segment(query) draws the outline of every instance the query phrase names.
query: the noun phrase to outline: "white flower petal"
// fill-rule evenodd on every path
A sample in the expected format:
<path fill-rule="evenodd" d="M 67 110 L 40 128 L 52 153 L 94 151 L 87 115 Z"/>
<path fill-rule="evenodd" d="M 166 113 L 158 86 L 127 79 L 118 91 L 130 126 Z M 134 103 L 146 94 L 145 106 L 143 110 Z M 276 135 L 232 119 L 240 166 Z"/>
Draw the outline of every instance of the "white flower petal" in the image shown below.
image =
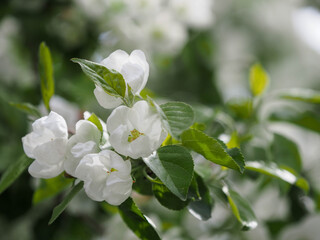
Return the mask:
<path fill-rule="evenodd" d="M 114 108 L 118 106 L 122 103 L 122 101 L 121 99 L 110 95 L 106 93 L 103 89 L 98 86 L 96 86 L 96 88 L 94 90 L 94 94 L 98 102 L 102 107 L 106 109 L 110 109 Z"/>
<path fill-rule="evenodd" d="M 85 191 L 90 198 L 96 201 L 106 200 L 109 204 L 118 205 L 120 204 L 128 198 L 131 192 L 132 186 L 132 179 L 130 175 L 131 171 L 131 165 L 130 161 L 124 161 L 119 155 L 112 151 L 108 150 L 104 150 L 97 154 L 89 154 L 84 157 L 80 162 L 75 172 L 77 178 L 84 181 L 84 185 Z"/>
<path fill-rule="evenodd" d="M 128 116 L 128 108 L 124 106 L 117 107 L 119 108 L 114 109 L 110 115 L 107 120 L 107 129 L 109 133 L 113 132 L 119 125 L 123 125 L 126 124 Z"/>
<path fill-rule="evenodd" d="M 129 56 L 125 51 L 121 50 L 116 50 L 115 52 L 111 53 L 108 57 L 104 59 L 101 63 L 103 65 L 109 69 L 111 70 L 112 69 L 117 71 L 120 72 L 122 67 L 123 63 L 127 61 Z"/>
<path fill-rule="evenodd" d="M 107 128 L 110 134 L 109 139 L 110 143 L 118 153 L 134 158 L 147 157 L 158 148 L 164 140 L 167 134 L 163 128 L 159 115 L 153 111 L 146 101 L 139 101 L 131 108 L 122 106 L 114 110 L 107 120 Z"/>
<path fill-rule="evenodd" d="M 61 161 L 59 164 L 53 165 L 49 165 L 41 163 L 40 163 L 36 160 L 29 166 L 28 170 L 31 176 L 35 177 L 36 178 L 42 178 L 47 179 L 52 178 L 57 176 L 63 172 L 63 165 Z"/>
<path fill-rule="evenodd" d="M 66 158 L 64 163 L 64 167 L 67 173 L 75 177 L 75 171 L 81 159 L 86 155 L 90 153 L 95 153 L 99 151 L 99 146 L 101 135 L 100 131 L 92 122 L 85 120 L 79 120 L 76 125 L 76 134 L 72 136 L 69 140 L 67 144 L 67 149 Z"/>
<path fill-rule="evenodd" d="M 41 118 L 35 121 L 32 125 L 33 131 L 36 133 L 40 133 L 44 131 L 45 130 L 50 130 L 54 135 L 54 137 L 59 138 L 67 138 L 68 136 L 68 130 L 66 122 L 63 117 L 56 113 L 52 111 L 51 111 L 49 115 Z"/>
<path fill-rule="evenodd" d="M 134 94 L 139 94 L 140 92 L 143 88 L 142 86 L 144 82 L 144 71 L 140 65 L 133 63 L 127 62 L 129 63 L 124 64 L 122 69 L 120 73 L 121 73 L 126 81 L 130 86 L 131 87 Z"/>
<path fill-rule="evenodd" d="M 36 147 L 33 152 L 34 158 L 40 163 L 51 165 L 55 165 L 60 163 L 64 161 L 66 150 L 67 139 L 61 138 L 57 138 L 55 139 L 50 140 L 52 141 L 47 142 Z"/>

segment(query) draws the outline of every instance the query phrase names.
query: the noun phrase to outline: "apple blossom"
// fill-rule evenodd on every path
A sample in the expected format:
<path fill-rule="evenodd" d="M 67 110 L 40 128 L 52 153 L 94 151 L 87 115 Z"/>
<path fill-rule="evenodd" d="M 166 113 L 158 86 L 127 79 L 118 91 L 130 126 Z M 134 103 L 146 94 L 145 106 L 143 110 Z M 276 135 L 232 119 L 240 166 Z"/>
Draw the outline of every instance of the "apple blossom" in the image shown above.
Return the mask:
<path fill-rule="evenodd" d="M 109 138 L 110 143 L 118 153 L 127 156 L 129 156 L 135 159 L 141 157 L 146 157 L 148 156 L 159 147 L 166 137 L 167 133 L 163 128 L 159 115 L 153 111 L 146 101 L 138 101 L 131 109 L 125 106 L 121 106 L 113 110 L 107 121 L 107 128 L 110 135 Z"/>
<path fill-rule="evenodd" d="M 63 164 L 65 157 L 66 148 L 68 136 L 67 124 L 63 117 L 56 113 L 51 111 L 49 115 L 36 120 L 32 125 L 33 131 L 22 138 L 23 146 L 25 152 L 28 157 L 36 159 L 35 160 L 28 169 L 30 174 L 34 177 L 39 178 L 52 178 L 60 174 L 63 170 Z"/>
<path fill-rule="evenodd" d="M 85 191 L 90 198 L 96 201 L 106 201 L 110 204 L 115 205 L 119 205 L 123 202 L 130 196 L 132 188 L 131 168 L 131 164 L 129 160 L 125 161 L 116 153 L 110 150 L 104 150 L 97 154 L 89 154 L 83 157 L 75 171 L 75 176 L 84 182 L 84 187 Z"/>
<path fill-rule="evenodd" d="M 139 94 L 146 84 L 148 79 L 149 73 L 149 66 L 146 60 L 145 55 L 141 50 L 134 50 L 129 56 L 125 51 L 121 50 L 117 50 L 111 54 L 101 62 L 101 64 L 111 70 L 115 70 L 121 74 L 124 78 L 125 82 L 130 86 L 134 94 Z M 120 105 L 122 101 L 121 99 L 110 95 L 104 91 L 100 86 L 96 86 L 94 93 L 99 104 L 103 107 L 107 109 L 114 108 Z"/>
<path fill-rule="evenodd" d="M 79 120 L 76 125 L 76 132 L 69 140 L 67 144 L 67 149 L 66 158 L 64 164 L 64 168 L 69 175 L 75 176 L 75 171 L 81 159 L 86 155 L 90 153 L 95 153 L 99 151 L 99 146 L 101 138 L 101 134 L 100 130 L 96 126 L 96 125 L 91 122 L 87 120 Z"/>

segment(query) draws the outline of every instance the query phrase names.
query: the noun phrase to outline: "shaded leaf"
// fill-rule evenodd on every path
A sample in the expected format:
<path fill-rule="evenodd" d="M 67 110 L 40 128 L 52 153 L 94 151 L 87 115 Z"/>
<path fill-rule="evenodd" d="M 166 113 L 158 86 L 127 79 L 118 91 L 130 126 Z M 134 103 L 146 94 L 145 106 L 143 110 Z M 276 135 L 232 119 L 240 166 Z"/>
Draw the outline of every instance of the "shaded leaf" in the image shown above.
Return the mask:
<path fill-rule="evenodd" d="M 156 183 L 152 185 L 152 188 L 154 195 L 160 203 L 160 204 L 169 209 L 174 210 L 180 210 L 186 207 L 187 206 L 189 201 L 188 200 L 184 201 L 183 201 L 171 192 L 165 185 L 161 184 L 156 184 Z"/>
<path fill-rule="evenodd" d="M 240 156 L 240 150 L 236 150 L 230 149 L 230 153 L 226 151 L 219 141 L 215 139 L 210 137 L 204 133 L 195 129 L 189 129 L 184 132 L 181 136 L 182 144 L 188 148 L 204 156 L 208 160 L 212 162 L 232 169 L 237 170 L 242 173 L 244 170 L 244 162 L 243 157 Z M 231 154 L 235 156 L 235 158 L 232 158 Z"/>
<path fill-rule="evenodd" d="M 210 195 L 210 193 L 202 178 L 198 175 L 195 173 L 194 175 L 197 182 L 198 187 L 200 196 L 201 198 L 198 200 L 194 200 L 189 203 L 188 208 L 189 212 L 194 216 L 200 220 L 207 221 L 210 217 L 211 219 L 211 214 L 213 207 L 213 200 Z"/>
<path fill-rule="evenodd" d="M 273 158 L 274 156 L 274 162 L 280 166 L 284 165 L 289 167 L 293 169 L 298 172 L 300 172 L 302 168 L 302 162 L 298 147 L 297 147 L 296 143 L 283 136 L 278 134 L 274 134 L 274 139 L 271 147 Z"/>
<path fill-rule="evenodd" d="M 278 166 L 274 163 L 267 164 L 263 162 L 259 161 L 250 161 L 246 162 L 246 169 L 249 170 L 254 171 L 270 176 L 275 177 L 284 181 L 290 184 L 296 185 L 302 189 L 306 192 L 310 191 L 309 190 L 309 185 L 307 181 L 303 178 L 298 176 L 294 171 L 288 168 L 282 168 Z"/>
<path fill-rule="evenodd" d="M 53 209 L 53 212 L 50 220 L 49 221 L 49 225 L 53 223 L 60 215 L 66 208 L 67 206 L 70 202 L 77 194 L 78 193 L 82 190 L 84 182 L 80 182 L 75 186 L 74 186 L 70 192 L 67 195 L 62 202 Z"/>
<path fill-rule="evenodd" d="M 51 98 L 54 94 L 54 84 L 53 71 L 53 67 L 50 50 L 43 41 L 40 45 L 39 50 L 39 68 L 41 84 L 41 90 L 44 103 L 44 104 L 49 112 L 50 108 L 49 103 Z"/>
<path fill-rule="evenodd" d="M 266 72 L 262 66 L 263 65 L 258 64 L 254 64 L 250 69 L 249 82 L 250 80 L 250 87 L 251 91 L 254 96 L 258 96 L 262 94 L 265 90 L 269 83 L 269 78 Z"/>
<path fill-rule="evenodd" d="M 39 112 L 38 108 L 33 105 L 29 103 L 18 103 L 10 102 L 9 104 L 22 112 L 26 113 L 27 114 L 36 118 L 40 118 L 41 117 L 41 113 Z"/>
<path fill-rule="evenodd" d="M 54 178 L 48 179 L 42 179 L 41 178 L 39 187 L 36 190 L 33 195 L 33 201 L 32 199 L 33 204 L 36 204 L 44 200 L 54 196 L 58 194 L 68 187 L 72 183 L 73 179 L 67 178 L 65 178 L 62 174 Z"/>
<path fill-rule="evenodd" d="M 192 157 L 188 151 L 184 147 L 173 145 L 170 145 L 159 148 L 156 153 L 147 158 L 143 158 L 143 160 L 146 164 L 154 173 L 164 184 L 170 191 L 184 201 L 187 199 L 187 195 L 188 191 L 193 175 L 193 169 L 194 165 Z"/>
<path fill-rule="evenodd" d="M 314 103 L 319 104 L 320 102 L 320 92 L 310 89 L 305 89 L 301 88 L 299 89 L 293 89 L 283 90 L 280 92 L 278 94 L 279 97 L 285 99 L 300 101 L 310 103 Z"/>
<path fill-rule="evenodd" d="M 298 126 L 315 132 L 320 133 L 320 116 L 310 111 L 306 111 L 302 113 L 296 112 L 295 113 L 291 111 L 289 112 L 286 108 L 286 111 L 281 111 L 274 113 L 270 116 L 270 120 L 272 121 L 276 121 L 287 122 Z"/>
<path fill-rule="evenodd" d="M 258 224 L 256 217 L 253 211 L 250 206 L 249 202 L 243 198 L 236 192 L 231 189 L 226 185 L 224 185 L 222 189 L 224 193 L 227 197 L 231 208 L 233 213 L 236 217 L 238 221 L 242 224 L 242 230 L 247 231 L 245 230 L 250 230 L 255 228 L 259 225 Z"/>
<path fill-rule="evenodd" d="M 3 174 L 0 181 L 0 194 L 5 191 L 8 187 L 10 187 L 13 183 L 24 171 L 33 161 L 33 159 L 31 159 L 23 155 L 18 160 L 11 164 L 8 168 Z"/>
<path fill-rule="evenodd" d="M 251 117 L 253 110 L 253 104 L 252 99 L 239 99 L 235 100 L 232 100 L 227 103 L 228 108 L 238 117 L 244 119 Z"/>
<path fill-rule="evenodd" d="M 118 207 L 119 211 L 120 214 L 123 220 L 127 225 L 134 233 L 138 237 L 143 240 L 160 240 L 160 238 L 158 234 L 142 213 L 138 207 L 135 204 L 132 199 L 130 197 Z"/>

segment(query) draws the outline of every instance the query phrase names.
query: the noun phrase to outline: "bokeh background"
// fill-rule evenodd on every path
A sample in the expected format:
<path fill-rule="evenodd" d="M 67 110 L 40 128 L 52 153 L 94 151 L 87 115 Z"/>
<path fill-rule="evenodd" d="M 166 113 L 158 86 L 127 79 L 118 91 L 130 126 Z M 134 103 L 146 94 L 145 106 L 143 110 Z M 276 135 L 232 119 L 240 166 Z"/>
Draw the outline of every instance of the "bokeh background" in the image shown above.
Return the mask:
<path fill-rule="evenodd" d="M 30 102 L 46 112 L 41 104 L 40 82 L 38 72 L 38 46 L 43 40 L 49 46 L 53 57 L 56 95 L 51 102 L 52 109 L 60 112 L 67 119 L 70 129 L 86 109 L 105 119 L 109 113 L 98 105 L 93 94 L 94 85 L 87 79 L 78 66 L 69 60 L 74 57 L 100 61 L 118 48 L 130 52 L 135 49 L 142 49 L 147 56 L 150 67 L 150 76 L 145 92 L 160 102 L 166 99 L 184 101 L 192 105 L 198 113 L 198 121 L 208 121 L 214 109 L 221 108 L 231 101 L 249 98 L 250 94 L 248 78 L 250 66 L 257 62 L 261 63 L 269 74 L 270 80 L 268 91 L 271 100 L 265 104 L 260 118 L 267 118 L 273 110 L 284 105 L 296 112 L 312 111 L 319 115 L 320 106 L 309 106 L 276 101 L 272 101 L 272 93 L 285 89 L 302 87 L 320 91 L 320 1 L 294 0 L 281 1 L 275 0 L 76 0 L 0 0 L 0 174 L 23 153 L 21 139 L 29 130 L 30 123 L 28 117 L 11 106 L 7 102 Z M 185 211 L 179 212 L 165 210 L 154 200 L 139 196 L 139 205 L 162 231 L 163 239 L 309 239 L 316 240 L 320 233 L 320 217 L 317 213 L 320 199 L 317 194 L 306 196 L 292 190 L 284 193 L 281 189 L 268 185 L 261 192 L 253 179 L 244 178 L 235 186 L 252 204 L 260 223 L 258 229 L 248 232 L 239 232 L 227 209 L 217 203 L 211 220 L 204 222 L 199 221 Z M 137 239 L 124 225 L 112 206 L 94 203 L 84 195 L 79 195 L 69 207 L 67 212 L 52 225 L 47 225 L 53 207 L 61 200 L 61 196 L 49 199 L 38 204 L 32 204 L 33 193 L 39 183 L 25 172 L 14 185 L 0 196 L 0 239 L 12 240 L 47 239 Z M 320 191 L 319 134 L 314 133 L 278 123 L 269 125 L 270 132 L 283 134 L 297 144 L 303 163 L 303 173 L 310 182 L 315 193 Z"/>

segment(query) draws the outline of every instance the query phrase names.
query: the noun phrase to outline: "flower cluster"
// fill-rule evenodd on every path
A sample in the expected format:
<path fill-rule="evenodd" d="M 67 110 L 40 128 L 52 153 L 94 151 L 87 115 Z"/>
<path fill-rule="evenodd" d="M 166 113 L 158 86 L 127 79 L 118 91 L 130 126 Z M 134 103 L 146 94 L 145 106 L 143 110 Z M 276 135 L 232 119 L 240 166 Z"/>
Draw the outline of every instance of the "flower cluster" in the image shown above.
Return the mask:
<path fill-rule="evenodd" d="M 36 160 L 29 166 L 29 173 L 35 178 L 52 178 L 64 172 L 84 182 L 84 188 L 87 195 L 95 201 L 106 201 L 113 205 L 119 205 L 130 196 L 133 182 L 131 175 L 131 164 L 130 160 L 149 156 L 161 145 L 167 134 L 163 127 L 159 116 L 145 100 L 137 101 L 132 107 L 121 106 L 122 100 L 105 92 L 101 87 L 96 86 L 94 93 L 99 104 L 105 108 L 115 108 L 105 123 L 94 115 L 85 112 L 85 119 L 80 120 L 76 123 L 74 135 L 68 137 L 68 129 L 65 119 L 55 112 L 51 111 L 48 115 L 36 120 L 32 125 L 32 132 L 22 138 L 24 150 L 27 156 Z M 125 51 L 117 50 L 101 62 L 106 68 L 117 71 L 122 74 L 124 80 L 130 87 L 134 95 L 138 95 L 146 84 L 149 73 L 149 66 L 142 51 L 136 50 L 129 55 Z"/>

